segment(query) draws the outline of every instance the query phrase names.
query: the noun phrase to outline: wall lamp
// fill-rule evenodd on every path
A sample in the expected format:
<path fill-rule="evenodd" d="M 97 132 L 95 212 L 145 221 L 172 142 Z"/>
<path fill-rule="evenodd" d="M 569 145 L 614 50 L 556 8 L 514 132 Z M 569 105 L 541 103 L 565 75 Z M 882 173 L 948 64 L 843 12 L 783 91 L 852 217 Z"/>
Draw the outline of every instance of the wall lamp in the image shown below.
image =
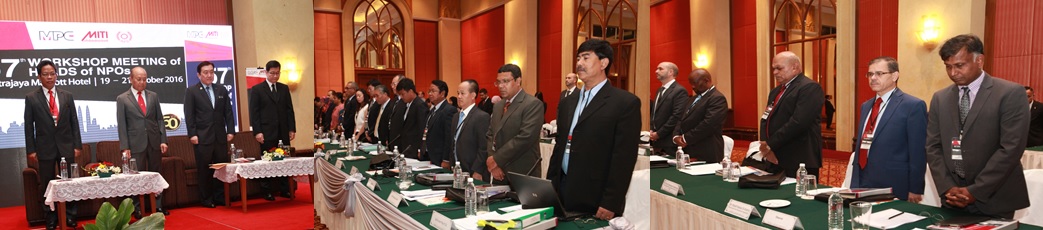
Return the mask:
<path fill-rule="evenodd" d="M 933 50 L 937 44 L 937 41 L 940 34 L 940 26 L 936 15 L 926 15 L 922 17 L 923 26 L 918 36 L 924 47 L 930 50 Z"/>

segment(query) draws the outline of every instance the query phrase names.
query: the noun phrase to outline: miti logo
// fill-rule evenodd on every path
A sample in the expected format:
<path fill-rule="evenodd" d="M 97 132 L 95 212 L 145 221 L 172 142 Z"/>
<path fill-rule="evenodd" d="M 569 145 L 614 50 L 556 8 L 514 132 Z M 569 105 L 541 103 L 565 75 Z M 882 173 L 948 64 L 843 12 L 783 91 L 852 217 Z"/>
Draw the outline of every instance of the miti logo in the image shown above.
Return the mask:
<path fill-rule="evenodd" d="M 82 37 L 81 41 L 86 42 L 108 42 L 109 40 L 108 32 L 106 31 L 89 31 Z"/>
<path fill-rule="evenodd" d="M 191 38 L 215 38 L 219 36 L 219 32 L 217 31 L 187 31 L 186 37 Z"/>
<path fill-rule="evenodd" d="M 46 41 L 63 41 L 61 40 L 70 41 L 74 41 L 74 35 L 73 31 L 39 31 L 39 40 Z"/>

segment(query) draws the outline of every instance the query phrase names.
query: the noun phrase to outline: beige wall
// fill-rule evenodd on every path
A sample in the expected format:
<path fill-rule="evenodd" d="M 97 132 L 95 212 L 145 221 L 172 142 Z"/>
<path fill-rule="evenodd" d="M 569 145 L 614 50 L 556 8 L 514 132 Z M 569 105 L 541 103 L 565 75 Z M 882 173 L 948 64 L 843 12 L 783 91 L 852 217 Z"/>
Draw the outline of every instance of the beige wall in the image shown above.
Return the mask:
<path fill-rule="evenodd" d="M 711 0 L 709 1 L 695 1 L 690 4 L 691 11 L 690 20 L 692 26 L 690 34 L 692 60 L 687 64 L 695 68 L 695 62 L 699 55 L 706 55 L 708 60 L 707 69 L 713 77 L 716 87 L 728 100 L 729 107 L 731 107 L 732 100 L 731 45 L 731 26 L 720 26 L 730 24 L 730 0 Z M 688 73 L 678 73 L 679 81 L 687 81 Z"/>
<path fill-rule="evenodd" d="M 523 89 L 530 94 L 537 92 L 537 87 L 538 73 L 537 68 L 538 46 L 537 48 L 538 34 L 537 28 L 538 22 L 538 1 L 532 0 L 526 1 L 508 1 L 504 7 L 504 24 L 512 29 L 504 29 L 504 63 L 512 63 L 518 65 L 522 71 L 522 80 L 521 84 Z"/>
<path fill-rule="evenodd" d="M 936 42 L 938 47 L 947 39 L 960 34 L 972 33 L 984 38 L 985 6 L 985 0 L 919 0 L 917 1 L 899 1 L 898 38 L 898 59 L 901 73 L 899 82 L 899 86 L 904 92 L 922 99 L 929 104 L 933 93 L 938 90 L 952 84 L 945 71 L 943 63 L 938 54 L 938 48 L 928 49 L 918 40 L 918 32 L 922 30 L 923 15 L 935 15 L 940 25 L 940 33 Z"/>
<path fill-rule="evenodd" d="M 493 8 L 503 5 L 512 0 L 460 0 L 460 11 L 461 19 L 465 20 L 478 15 L 487 11 Z M 520 0 L 523 1 L 537 1 L 535 0 Z"/>
<path fill-rule="evenodd" d="M 283 1 L 237 0 L 232 3 L 236 50 L 237 76 L 245 76 L 245 67 L 262 66 L 269 60 L 279 60 L 282 65 L 282 76 L 279 81 L 291 85 L 291 96 L 296 116 L 297 138 L 290 143 L 294 146 L 310 149 L 313 141 L 311 128 L 313 123 L 311 105 L 312 97 L 314 93 L 314 22 L 313 5 L 309 2 L 287 0 Z M 247 125 L 250 117 L 248 103 L 240 103 L 241 119 Z M 248 95 L 245 77 L 239 77 L 238 84 L 245 87 L 238 87 L 238 95 Z M 242 126 L 244 130 L 249 130 L 248 126 Z"/>
<path fill-rule="evenodd" d="M 638 6 L 638 23 L 636 61 L 636 73 L 651 73 L 650 60 L 650 38 L 651 34 L 650 17 L 650 9 L 651 5 L 650 1 L 639 1 L 636 3 Z M 641 100 L 642 130 L 649 130 L 650 118 L 647 114 L 650 114 L 649 97 L 651 91 L 650 86 L 651 77 L 637 77 L 636 74 L 634 79 L 635 85 L 633 92 Z M 574 60 L 573 57 L 568 60 Z"/>
<path fill-rule="evenodd" d="M 439 17 L 439 0 L 412 0 L 413 19 L 420 20 L 437 21 Z"/>
<path fill-rule="evenodd" d="M 450 91 L 449 95 L 453 95 L 462 79 L 461 41 L 460 43 L 461 36 L 460 32 L 461 26 L 461 20 L 450 18 L 440 18 L 438 23 L 439 67 L 441 80 L 445 81 L 449 87 Z"/>

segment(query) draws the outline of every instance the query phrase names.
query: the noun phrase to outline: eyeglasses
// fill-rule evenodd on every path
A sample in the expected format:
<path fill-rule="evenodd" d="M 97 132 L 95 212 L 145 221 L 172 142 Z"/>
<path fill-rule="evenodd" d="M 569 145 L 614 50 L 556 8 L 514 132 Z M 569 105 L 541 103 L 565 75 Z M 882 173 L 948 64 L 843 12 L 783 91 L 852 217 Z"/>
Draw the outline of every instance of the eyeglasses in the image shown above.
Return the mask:
<path fill-rule="evenodd" d="M 510 79 L 506 80 L 498 80 L 493 83 L 498 86 L 503 85 L 509 84 L 510 83 L 514 81 L 513 79 Z"/>
<path fill-rule="evenodd" d="M 867 72 L 866 74 L 866 78 L 871 78 L 875 76 L 881 76 L 881 77 L 886 74 L 891 74 L 896 72 L 893 71 L 891 72 Z"/>

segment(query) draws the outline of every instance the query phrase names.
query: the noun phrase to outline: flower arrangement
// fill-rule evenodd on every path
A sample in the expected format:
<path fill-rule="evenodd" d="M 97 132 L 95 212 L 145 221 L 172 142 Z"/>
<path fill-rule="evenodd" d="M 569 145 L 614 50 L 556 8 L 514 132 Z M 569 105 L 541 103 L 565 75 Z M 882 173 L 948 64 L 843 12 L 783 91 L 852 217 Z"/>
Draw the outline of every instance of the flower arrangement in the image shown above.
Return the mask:
<path fill-rule="evenodd" d="M 325 146 L 324 143 L 320 142 L 315 142 L 313 146 L 315 150 L 321 149 L 325 150 Z"/>
<path fill-rule="evenodd" d="M 110 162 L 102 162 L 98 163 L 92 163 L 87 165 L 84 169 L 86 172 L 92 176 L 98 176 L 103 178 L 111 176 L 112 174 L 116 174 L 121 173 L 122 169 L 119 167 L 115 166 Z"/>
<path fill-rule="evenodd" d="M 267 151 L 264 151 L 262 156 L 262 160 L 269 161 L 276 161 L 283 160 L 287 155 L 286 151 L 284 149 L 275 147 L 277 148 L 272 148 Z"/>

